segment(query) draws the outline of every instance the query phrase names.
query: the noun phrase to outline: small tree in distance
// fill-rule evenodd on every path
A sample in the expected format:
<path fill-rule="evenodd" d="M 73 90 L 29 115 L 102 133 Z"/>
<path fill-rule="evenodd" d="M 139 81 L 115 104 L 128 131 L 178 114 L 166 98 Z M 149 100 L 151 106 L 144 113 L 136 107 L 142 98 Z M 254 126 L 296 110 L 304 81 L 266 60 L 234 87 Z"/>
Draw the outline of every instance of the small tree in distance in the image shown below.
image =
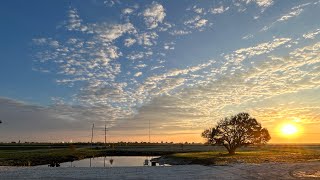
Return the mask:
<path fill-rule="evenodd" d="M 247 113 L 239 113 L 239 114 L 229 117 L 220 120 L 215 127 L 207 129 L 202 133 L 202 137 L 206 139 L 208 144 L 218 145 L 222 145 L 228 150 L 229 154 L 235 154 L 236 149 L 243 146 L 254 144 L 264 144 L 268 142 L 271 138 L 267 129 L 266 128 L 262 128 L 260 123 L 258 123 L 256 119 L 252 117 Z"/>

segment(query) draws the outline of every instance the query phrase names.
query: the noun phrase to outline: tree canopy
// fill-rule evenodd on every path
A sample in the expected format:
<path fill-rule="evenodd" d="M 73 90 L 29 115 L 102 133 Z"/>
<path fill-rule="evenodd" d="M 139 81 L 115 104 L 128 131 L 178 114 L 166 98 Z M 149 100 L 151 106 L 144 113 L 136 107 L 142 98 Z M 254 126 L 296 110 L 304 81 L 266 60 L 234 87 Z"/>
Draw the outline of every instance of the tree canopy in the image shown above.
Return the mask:
<path fill-rule="evenodd" d="M 260 123 L 256 119 L 252 117 L 247 113 L 240 113 L 230 117 L 226 117 L 220 120 L 217 125 L 211 128 L 207 129 L 202 133 L 202 137 L 207 139 L 207 143 L 217 145 L 222 145 L 228 150 L 229 154 L 234 154 L 237 148 L 248 145 L 253 144 L 264 144 L 268 142 L 271 138 L 267 129 L 262 127 Z"/>

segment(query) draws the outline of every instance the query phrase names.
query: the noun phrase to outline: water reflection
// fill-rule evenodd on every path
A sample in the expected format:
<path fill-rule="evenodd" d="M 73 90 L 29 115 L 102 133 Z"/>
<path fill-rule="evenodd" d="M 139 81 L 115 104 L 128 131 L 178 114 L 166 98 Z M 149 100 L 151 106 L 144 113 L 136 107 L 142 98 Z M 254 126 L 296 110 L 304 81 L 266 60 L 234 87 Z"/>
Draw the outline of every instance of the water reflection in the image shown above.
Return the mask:
<path fill-rule="evenodd" d="M 146 158 L 145 156 L 105 156 L 107 157 L 102 157 L 90 158 L 77 161 L 70 162 L 60 163 L 60 167 L 117 167 L 140 166 L 144 166 Z M 152 162 L 148 162 L 149 167 L 151 163 Z M 149 158 L 148 158 L 149 160 L 151 159 Z M 155 158 L 157 157 L 152 157 Z"/>

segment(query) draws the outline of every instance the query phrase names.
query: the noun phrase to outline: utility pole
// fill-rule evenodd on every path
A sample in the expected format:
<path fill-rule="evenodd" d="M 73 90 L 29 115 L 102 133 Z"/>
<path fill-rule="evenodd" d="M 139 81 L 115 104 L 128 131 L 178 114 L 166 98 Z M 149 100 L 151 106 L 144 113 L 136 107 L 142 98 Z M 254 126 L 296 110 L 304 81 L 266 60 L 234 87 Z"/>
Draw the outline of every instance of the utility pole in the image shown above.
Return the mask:
<path fill-rule="evenodd" d="M 94 128 L 94 124 L 93 122 L 92 129 L 91 142 L 91 149 L 93 145 L 92 142 L 93 144 L 93 138 Z"/>
<path fill-rule="evenodd" d="M 106 132 L 107 130 L 106 125 L 106 121 L 105 123 L 105 130 L 104 128 L 105 134 L 105 142 L 104 140 L 105 144 L 105 150 L 107 148 L 106 139 Z"/>
<path fill-rule="evenodd" d="M 150 118 L 149 120 L 149 144 L 150 142 Z"/>

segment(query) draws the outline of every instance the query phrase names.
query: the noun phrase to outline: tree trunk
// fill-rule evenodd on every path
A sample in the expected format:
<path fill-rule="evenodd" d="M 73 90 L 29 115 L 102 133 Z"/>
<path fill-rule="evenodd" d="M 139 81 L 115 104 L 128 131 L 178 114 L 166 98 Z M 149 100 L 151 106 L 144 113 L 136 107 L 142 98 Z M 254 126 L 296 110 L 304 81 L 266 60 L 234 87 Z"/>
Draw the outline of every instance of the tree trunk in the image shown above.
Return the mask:
<path fill-rule="evenodd" d="M 228 151 L 230 155 L 234 155 L 235 154 L 235 150 L 237 149 L 233 148 L 230 148 L 232 149 L 228 149 Z"/>

